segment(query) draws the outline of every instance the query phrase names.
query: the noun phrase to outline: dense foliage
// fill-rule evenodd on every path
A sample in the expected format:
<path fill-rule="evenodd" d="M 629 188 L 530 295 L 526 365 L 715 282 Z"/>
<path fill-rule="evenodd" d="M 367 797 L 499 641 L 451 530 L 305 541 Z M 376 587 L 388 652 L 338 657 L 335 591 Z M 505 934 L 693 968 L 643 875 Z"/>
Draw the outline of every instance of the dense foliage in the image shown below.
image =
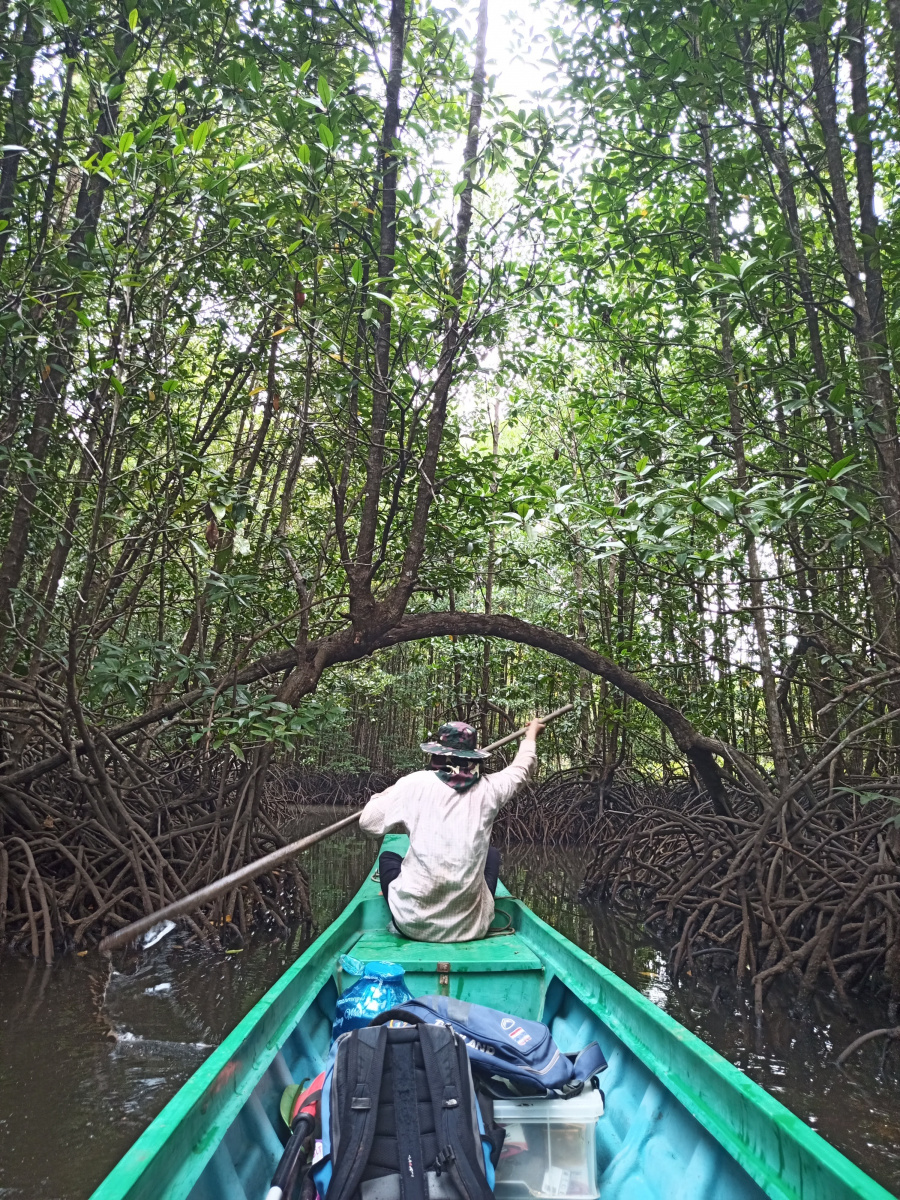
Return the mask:
<path fill-rule="evenodd" d="M 337 767 L 409 765 L 418 738 L 447 711 L 479 721 L 486 739 L 533 711 L 572 698 L 578 710 L 551 743 L 550 765 L 626 766 L 660 778 L 690 772 L 728 818 L 725 778 L 741 782 L 765 812 L 813 795 L 882 794 L 896 785 L 900 736 L 900 473 L 896 421 L 896 203 L 900 14 L 897 4 L 561 4 L 545 48 L 548 94 L 528 109 L 504 100 L 484 71 L 485 3 L 470 12 L 408 3 L 274 4 L 18 0 L 4 8 L 0 70 L 0 642 L 4 687 L 0 886 L 36 938 L 28 880 L 41 874 L 17 841 L 77 862 L 66 903 L 84 902 L 81 931 L 121 894 L 91 893 L 77 855 L 111 853 L 139 909 L 173 886 L 146 882 L 136 861 L 184 820 L 182 858 L 211 876 L 258 848 L 265 776 L 275 754 Z"/>

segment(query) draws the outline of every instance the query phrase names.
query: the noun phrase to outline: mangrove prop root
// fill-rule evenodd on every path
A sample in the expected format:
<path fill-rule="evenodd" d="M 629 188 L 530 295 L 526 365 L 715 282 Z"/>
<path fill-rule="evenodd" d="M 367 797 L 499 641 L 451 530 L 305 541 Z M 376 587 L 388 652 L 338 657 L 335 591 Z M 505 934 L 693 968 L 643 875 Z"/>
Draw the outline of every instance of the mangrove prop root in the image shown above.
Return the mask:
<path fill-rule="evenodd" d="M 654 781 L 601 767 L 566 770 L 520 796 L 503 810 L 494 830 L 511 841 L 534 841 L 586 847 L 592 852 L 581 895 L 610 909 L 639 913 L 652 931 L 673 944 L 669 968 L 674 979 L 697 961 L 718 971 L 733 967 L 740 983 L 752 987 L 757 1014 L 761 1014 L 768 989 L 782 976 L 793 982 L 803 1004 L 819 986 L 833 989 L 840 1004 L 873 979 L 885 981 L 900 998 L 900 831 L 887 822 L 896 810 L 888 797 L 861 805 L 850 789 L 810 789 L 789 804 L 761 811 L 756 795 L 733 787 L 729 794 L 733 817 L 718 815 L 705 793 L 686 780 Z M 876 779 L 846 781 L 871 795 L 879 790 Z"/>
<path fill-rule="evenodd" d="M 54 709 L 47 696 L 23 689 L 13 693 L 7 681 L 5 734 L 21 765 L 46 753 L 50 745 L 72 747 L 76 736 L 90 746 L 87 754 L 68 753 L 68 764 L 18 789 L 0 785 L 0 942 L 51 962 L 58 953 L 91 945 L 126 924 L 287 843 L 264 811 L 271 806 L 253 754 L 242 763 L 226 750 L 214 751 L 202 743 L 168 753 L 159 740 L 146 736 L 140 748 L 132 742 L 115 743 L 92 727 L 82 713 L 76 726 L 70 726 L 62 704 Z M 238 922 L 244 930 L 256 925 L 281 934 L 298 919 L 311 919 L 307 880 L 297 864 L 269 873 L 234 899 Z M 189 924 L 194 934 L 214 947 L 220 943 L 221 923 L 212 924 L 212 909 L 196 913 Z"/>
<path fill-rule="evenodd" d="M 885 1037 L 888 1041 L 900 1039 L 900 1027 L 875 1029 L 862 1035 L 853 1041 L 838 1057 L 835 1061 L 837 1066 L 842 1066 L 850 1056 L 868 1042 L 878 1038 Z"/>

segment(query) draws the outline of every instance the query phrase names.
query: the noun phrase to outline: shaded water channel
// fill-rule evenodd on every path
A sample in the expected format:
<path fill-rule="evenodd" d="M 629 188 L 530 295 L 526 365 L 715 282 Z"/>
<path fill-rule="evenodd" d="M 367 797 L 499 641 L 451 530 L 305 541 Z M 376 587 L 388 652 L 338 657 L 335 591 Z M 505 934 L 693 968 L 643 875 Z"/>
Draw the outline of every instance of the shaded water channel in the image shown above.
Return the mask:
<path fill-rule="evenodd" d="M 300 931 L 288 941 L 259 941 L 239 953 L 213 955 L 172 936 L 147 952 L 117 955 L 112 971 L 96 951 L 46 967 L 17 956 L 0 957 L 0 1199 L 11 1200 L 83 1200 L 164 1104 L 309 942 Z M 790 1017 L 788 1004 L 771 1003 L 762 1027 L 755 1025 L 751 999 L 727 978 L 707 974 L 672 986 L 666 971 L 666 953 L 636 921 L 612 916 L 576 900 L 584 865 L 576 852 L 521 846 L 506 852 L 503 876 L 508 886 L 554 927 L 611 968 L 759 1082 L 895 1194 L 900 1193 L 900 1080 L 890 1057 L 880 1070 L 880 1047 L 866 1047 L 842 1073 L 833 1064 L 836 1054 L 862 1030 L 883 1023 L 884 1013 L 860 1006 L 855 1025 L 826 998 L 817 998 L 812 1014 L 802 1021 Z M 375 847 L 355 833 L 317 845 L 302 857 L 311 880 L 315 922 L 320 930 L 338 914 L 372 865 Z M 310 816 L 320 825 L 335 819 L 333 809 Z"/>

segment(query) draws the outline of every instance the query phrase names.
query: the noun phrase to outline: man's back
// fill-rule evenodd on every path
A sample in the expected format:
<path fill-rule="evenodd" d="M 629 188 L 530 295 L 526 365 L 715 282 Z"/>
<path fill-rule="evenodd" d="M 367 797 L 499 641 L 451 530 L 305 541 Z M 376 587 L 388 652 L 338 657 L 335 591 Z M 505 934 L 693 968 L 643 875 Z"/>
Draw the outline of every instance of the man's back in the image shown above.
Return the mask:
<path fill-rule="evenodd" d="M 494 914 L 493 898 L 483 876 L 493 822 L 503 804 L 522 787 L 537 756 L 534 739 L 525 737 L 511 766 L 481 779 L 465 791 L 458 791 L 441 780 L 433 769 L 411 773 L 369 801 L 360 817 L 360 829 L 377 838 L 393 830 L 408 831 L 411 846 L 398 877 L 390 884 L 389 903 L 394 922 L 402 933 L 416 940 L 454 942 L 484 937 Z"/>

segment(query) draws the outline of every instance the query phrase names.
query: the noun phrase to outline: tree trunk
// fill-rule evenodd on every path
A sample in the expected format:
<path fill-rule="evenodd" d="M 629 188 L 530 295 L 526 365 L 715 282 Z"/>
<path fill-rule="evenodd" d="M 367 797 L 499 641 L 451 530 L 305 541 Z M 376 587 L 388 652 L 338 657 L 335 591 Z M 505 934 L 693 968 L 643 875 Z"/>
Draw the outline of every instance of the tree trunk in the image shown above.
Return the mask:
<path fill-rule="evenodd" d="M 775 169 L 779 182 L 778 198 L 794 251 L 799 288 L 808 330 L 816 377 L 820 385 L 819 400 L 830 451 L 835 462 L 845 457 L 839 433 L 833 414 L 825 402 L 830 388 L 830 378 L 823 347 L 818 309 L 813 288 L 809 262 L 802 234 L 794 182 L 786 154 L 772 137 L 756 84 L 750 35 L 739 31 L 737 36 L 743 62 L 745 86 L 753 111 L 756 130 L 765 153 Z"/>
<path fill-rule="evenodd" d="M 489 700 L 491 689 L 491 643 L 486 639 L 483 646 L 481 689 L 481 736 L 482 744 L 487 744 L 490 740 Z M 496 532 L 495 527 L 492 523 L 489 528 L 486 567 L 485 574 L 484 611 L 487 616 L 493 612 L 493 594 L 495 567 L 496 541 Z M 498 395 L 495 401 L 493 412 L 491 417 L 492 453 L 495 464 L 499 456 L 500 422 L 500 400 Z M 495 466 L 490 489 L 492 495 L 497 493 L 498 484 Z"/>
<path fill-rule="evenodd" d="M 375 338 L 371 428 L 366 467 L 366 487 L 354 560 L 350 573 L 350 612 L 364 619 L 371 617 L 373 603 L 371 594 L 378 515 L 391 401 L 390 364 L 392 329 L 392 297 L 397 237 L 397 197 L 398 157 L 395 149 L 400 119 L 400 97 L 407 32 L 406 0 L 391 0 L 390 21 L 390 58 L 380 147 L 381 203 L 378 272 L 378 290 L 385 298 L 378 301 L 379 322 Z"/>
<path fill-rule="evenodd" d="M 40 474 L 50 443 L 54 425 L 64 399 L 75 343 L 78 311 L 83 293 L 83 284 L 76 273 L 89 266 L 107 184 L 99 175 L 86 175 L 83 181 L 76 208 L 75 223 L 68 255 L 69 266 L 76 272 L 71 287 L 58 301 L 55 313 L 55 326 L 44 366 L 41 370 L 33 421 L 26 447 L 31 470 L 19 481 L 16 502 L 6 545 L 0 558 L 0 650 L 5 642 L 7 616 L 13 593 L 21 578 L 35 504 L 40 490 Z M 119 103 L 104 101 L 92 146 L 92 153 L 105 153 L 105 140 L 114 134 L 118 119 Z M 125 22 L 116 31 L 114 51 L 118 63 L 122 65 L 135 37 Z M 110 74 L 110 86 L 125 82 L 126 65 Z"/>
<path fill-rule="evenodd" d="M 755 535 L 748 529 L 746 538 L 751 596 L 769 738 L 778 786 L 783 793 L 790 784 L 790 767 L 784 728 L 779 708 L 766 619 L 766 605 Z M 729 403 L 729 415 L 738 486 L 745 492 L 749 486 L 744 443 L 743 421 L 733 353 L 731 326 L 724 299 L 718 299 L 718 315 L 725 380 Z M 721 243 L 710 131 L 706 114 L 700 114 L 700 133 L 703 146 L 711 256 L 717 264 L 721 259 Z"/>
<path fill-rule="evenodd" d="M 12 221 L 19 167 L 23 154 L 31 138 L 31 106 L 34 83 L 33 67 L 35 55 L 40 41 L 41 24 L 34 9 L 28 8 L 21 45 L 18 49 L 14 85 L 10 99 L 4 139 L 5 146 L 0 167 L 0 219 L 9 222 L 0 233 L 0 267 L 3 261 L 8 240 L 12 231 Z"/>
<path fill-rule="evenodd" d="M 879 431 L 873 435 L 878 459 L 884 513 L 889 536 L 888 554 L 895 590 L 900 580 L 900 479 L 897 456 L 897 431 L 893 402 L 884 372 L 884 349 L 879 340 L 869 307 L 867 292 L 861 278 L 862 269 L 855 242 L 844 166 L 843 149 L 837 117 L 837 104 L 826 32 L 820 30 L 821 0 L 806 0 L 804 30 L 813 73 L 813 91 L 816 115 L 823 135 L 830 188 L 835 245 L 848 292 L 853 302 L 855 318 L 854 327 L 860 373 L 864 393 L 875 416 Z M 868 181 L 862 185 L 866 195 L 871 185 Z"/>

